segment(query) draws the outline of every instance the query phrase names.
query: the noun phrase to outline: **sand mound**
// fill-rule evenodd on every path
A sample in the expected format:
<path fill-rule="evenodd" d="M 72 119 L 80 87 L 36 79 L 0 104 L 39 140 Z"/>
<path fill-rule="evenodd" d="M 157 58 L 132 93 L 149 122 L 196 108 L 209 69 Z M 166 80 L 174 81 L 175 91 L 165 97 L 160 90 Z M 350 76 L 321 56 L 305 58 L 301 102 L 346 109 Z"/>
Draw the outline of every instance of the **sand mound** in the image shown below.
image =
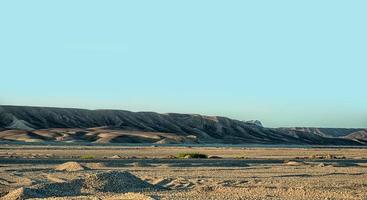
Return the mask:
<path fill-rule="evenodd" d="M 161 187 L 153 185 L 147 182 L 142 180 L 128 172 L 124 172 L 110 171 L 111 172 L 106 172 L 88 175 L 85 179 L 77 179 L 66 182 L 61 183 L 57 183 L 39 184 L 33 186 L 20 188 L 13 191 L 9 193 L 1 199 L 12 200 L 16 200 L 32 198 L 62 197 L 71 196 L 76 196 L 84 194 L 92 194 L 109 192 L 112 193 L 125 193 L 132 192 L 149 191 L 161 189 Z"/>
<path fill-rule="evenodd" d="M 102 192 L 106 192 L 121 193 L 139 191 L 145 190 L 158 189 L 149 183 L 142 180 L 128 172 L 124 172 L 110 171 L 112 172 L 107 172 L 95 174 L 92 174 L 85 178 L 84 186 L 83 187 L 83 191 L 89 193 Z"/>
<path fill-rule="evenodd" d="M 5 200 L 17 200 L 33 198 L 43 198 L 57 196 L 75 196 L 80 194 L 80 190 L 82 185 L 83 185 L 83 181 L 81 180 L 73 180 L 73 181 L 62 183 L 61 183 L 40 184 L 29 187 L 25 187 L 17 189 L 13 191 L 12 191 L 2 198 Z"/>
<path fill-rule="evenodd" d="M 64 163 L 60 165 L 58 165 L 55 169 L 55 170 L 60 171 L 81 171 L 86 169 L 88 169 L 77 162 L 67 162 L 65 163 Z"/>

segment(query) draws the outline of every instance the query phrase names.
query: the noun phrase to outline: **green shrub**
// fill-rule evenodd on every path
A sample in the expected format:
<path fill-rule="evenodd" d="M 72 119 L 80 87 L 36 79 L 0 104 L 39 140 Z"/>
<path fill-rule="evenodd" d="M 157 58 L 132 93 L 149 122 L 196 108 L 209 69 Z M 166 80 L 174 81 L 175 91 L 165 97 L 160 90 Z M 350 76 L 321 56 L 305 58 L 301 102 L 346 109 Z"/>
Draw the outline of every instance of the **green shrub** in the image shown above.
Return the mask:
<path fill-rule="evenodd" d="M 207 158 L 209 157 L 205 154 L 197 153 L 180 153 L 175 157 L 180 158 Z"/>
<path fill-rule="evenodd" d="M 79 157 L 82 159 L 95 159 L 95 156 L 91 155 L 84 155 Z"/>

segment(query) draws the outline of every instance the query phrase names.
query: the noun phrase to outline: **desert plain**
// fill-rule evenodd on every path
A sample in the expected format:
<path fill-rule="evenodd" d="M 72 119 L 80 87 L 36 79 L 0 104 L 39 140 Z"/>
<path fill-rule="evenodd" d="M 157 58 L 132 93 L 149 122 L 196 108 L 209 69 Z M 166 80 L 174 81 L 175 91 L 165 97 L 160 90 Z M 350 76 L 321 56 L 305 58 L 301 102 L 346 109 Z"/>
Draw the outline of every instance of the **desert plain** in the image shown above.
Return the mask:
<path fill-rule="evenodd" d="M 302 199 L 367 199 L 367 149 L 360 147 L 298 147 L 294 148 L 282 147 L 236 147 L 164 146 L 70 146 L 66 145 L 60 146 L 13 145 L 3 144 L 0 148 L 0 199 L 163 199 Z M 179 153 L 198 153 L 205 154 L 209 158 L 176 158 Z"/>

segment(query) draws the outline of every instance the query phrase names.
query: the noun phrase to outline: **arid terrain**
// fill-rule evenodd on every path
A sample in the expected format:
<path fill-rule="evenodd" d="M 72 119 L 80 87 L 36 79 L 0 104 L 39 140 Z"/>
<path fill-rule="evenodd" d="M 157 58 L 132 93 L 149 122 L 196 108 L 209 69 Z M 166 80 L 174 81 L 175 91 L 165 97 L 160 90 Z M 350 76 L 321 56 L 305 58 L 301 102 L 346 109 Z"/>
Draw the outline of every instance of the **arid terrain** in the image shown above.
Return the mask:
<path fill-rule="evenodd" d="M 29 0 L 22 1 L 0 0 L 0 74 L 0 200 L 272 200 L 367 200 L 367 94 L 366 90 L 367 54 L 367 0 L 348 1 L 324 0 L 269 0 L 265 1 L 247 0 L 208 0 L 204 1 L 152 0 L 139 1 L 129 0 L 92 1 L 88 0 Z"/>
<path fill-rule="evenodd" d="M 175 199 L 317 199 L 367 199 L 367 129 L 319 128 L 296 127 L 290 128 L 266 128 L 258 121 L 242 121 L 223 117 L 172 113 L 162 114 L 150 112 L 134 112 L 119 110 L 93 110 L 18 106 L 0 106 L 0 197 L 7 200 L 32 199 Z"/>
<path fill-rule="evenodd" d="M 58 199 L 367 199 L 367 149 L 363 148 L 333 147 L 322 148 L 236 147 L 199 147 L 137 146 L 45 146 L 15 145 L 10 144 L 0 146 L 0 194 L 3 199 L 35 199 L 39 198 Z M 207 154 L 208 158 L 175 158 L 178 154 L 183 152 Z"/>

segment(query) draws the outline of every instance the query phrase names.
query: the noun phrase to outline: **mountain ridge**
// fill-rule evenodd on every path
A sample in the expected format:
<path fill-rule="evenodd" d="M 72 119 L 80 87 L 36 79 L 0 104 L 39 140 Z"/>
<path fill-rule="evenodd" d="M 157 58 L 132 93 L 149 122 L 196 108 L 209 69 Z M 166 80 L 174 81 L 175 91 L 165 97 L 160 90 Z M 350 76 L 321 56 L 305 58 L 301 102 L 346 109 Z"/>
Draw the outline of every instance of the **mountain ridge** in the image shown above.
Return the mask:
<path fill-rule="evenodd" d="M 352 131 L 348 134 L 344 135 L 340 132 L 338 136 L 332 135 L 329 132 L 322 129 L 280 128 L 266 128 L 253 123 L 217 116 L 209 116 L 194 114 L 167 113 L 163 114 L 152 112 L 134 112 L 123 110 L 111 110 L 103 109 L 93 110 L 73 108 L 42 107 L 28 106 L 14 106 L 4 105 L 0 107 L 0 130 L 3 129 L 0 133 L 0 140 L 7 141 L 33 141 L 32 138 L 38 141 L 54 141 L 108 143 L 163 143 L 167 142 L 174 143 L 214 143 L 237 144 L 305 144 L 328 145 L 364 145 L 367 141 L 364 137 L 363 130 Z M 360 134 L 354 134 L 357 138 L 347 136 L 356 132 L 360 132 Z M 343 133 L 348 132 L 344 129 Z"/>

